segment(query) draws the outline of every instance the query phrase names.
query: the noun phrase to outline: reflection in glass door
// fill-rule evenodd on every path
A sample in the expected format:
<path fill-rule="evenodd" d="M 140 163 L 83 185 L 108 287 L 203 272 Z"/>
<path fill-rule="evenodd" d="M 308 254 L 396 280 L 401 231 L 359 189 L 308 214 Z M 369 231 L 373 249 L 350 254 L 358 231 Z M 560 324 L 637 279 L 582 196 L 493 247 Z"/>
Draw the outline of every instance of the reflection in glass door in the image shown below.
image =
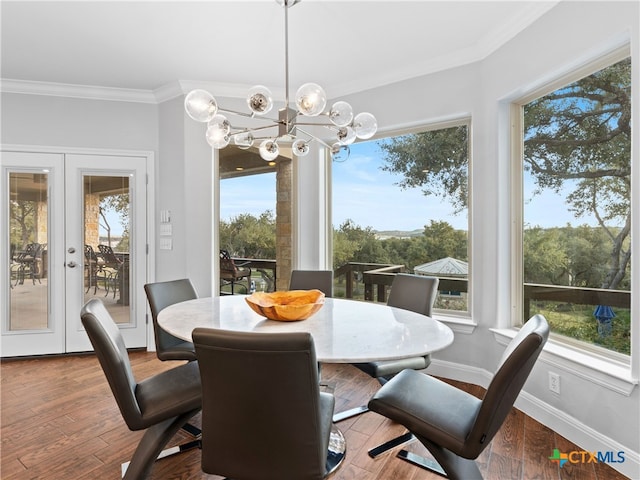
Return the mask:
<path fill-rule="evenodd" d="M 34 330 L 44 330 L 49 328 L 49 319 L 47 246 L 49 242 L 48 215 L 49 206 L 48 197 L 48 173 L 18 172 L 9 172 L 9 225 L 10 247 L 10 294 L 9 298 L 10 310 L 8 329 L 12 332 Z"/>
<path fill-rule="evenodd" d="M 2 151 L 0 158 L 1 187 L 0 204 L 1 217 L 0 232 L 0 267 L 4 273 L 0 277 L 0 303 L 1 353 L 3 357 L 22 355 L 58 353 L 64 351 L 65 338 L 64 317 L 64 278 L 62 269 L 57 267 L 64 260 L 58 251 L 52 247 L 63 242 L 64 211 L 61 207 L 64 203 L 64 156 L 60 154 L 10 151 Z"/>
<path fill-rule="evenodd" d="M 130 251 L 129 247 L 130 233 L 130 205 L 129 176 L 109 176 L 85 175 L 83 179 L 84 243 L 84 303 L 93 298 L 100 298 L 116 322 L 123 324 L 130 324 Z"/>
<path fill-rule="evenodd" d="M 146 278 L 147 265 L 146 196 L 147 161 L 145 157 L 94 154 L 66 154 L 65 159 L 65 211 L 68 220 L 65 224 L 65 286 L 67 318 L 66 323 L 66 350 L 70 352 L 91 350 L 91 345 L 78 313 L 85 302 L 93 298 L 99 299 L 119 326 L 127 348 L 145 347 L 147 342 L 146 299 L 143 288 Z"/>

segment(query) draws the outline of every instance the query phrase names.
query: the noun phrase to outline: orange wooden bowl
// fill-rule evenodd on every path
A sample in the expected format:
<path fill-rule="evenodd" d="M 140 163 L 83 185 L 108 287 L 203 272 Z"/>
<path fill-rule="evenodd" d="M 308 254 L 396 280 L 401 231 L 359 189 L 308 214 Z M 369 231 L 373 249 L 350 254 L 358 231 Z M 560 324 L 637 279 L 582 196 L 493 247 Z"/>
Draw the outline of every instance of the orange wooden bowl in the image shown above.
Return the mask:
<path fill-rule="evenodd" d="M 284 321 L 297 321 L 306 319 L 318 311 L 324 305 L 325 294 L 319 290 L 302 290 L 278 291 L 270 293 L 260 292 L 256 292 L 245 298 L 249 306 L 257 313 L 271 320 Z"/>

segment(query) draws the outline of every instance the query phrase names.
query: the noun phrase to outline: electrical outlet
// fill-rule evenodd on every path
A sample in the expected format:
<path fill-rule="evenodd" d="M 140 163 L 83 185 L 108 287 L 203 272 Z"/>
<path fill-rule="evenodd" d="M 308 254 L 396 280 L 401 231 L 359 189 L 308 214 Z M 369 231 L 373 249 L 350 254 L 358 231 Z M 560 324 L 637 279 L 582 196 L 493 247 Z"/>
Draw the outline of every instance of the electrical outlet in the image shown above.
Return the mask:
<path fill-rule="evenodd" d="M 549 390 L 559 395 L 560 393 L 560 375 L 556 373 L 552 372 L 548 373 L 549 386 Z"/>

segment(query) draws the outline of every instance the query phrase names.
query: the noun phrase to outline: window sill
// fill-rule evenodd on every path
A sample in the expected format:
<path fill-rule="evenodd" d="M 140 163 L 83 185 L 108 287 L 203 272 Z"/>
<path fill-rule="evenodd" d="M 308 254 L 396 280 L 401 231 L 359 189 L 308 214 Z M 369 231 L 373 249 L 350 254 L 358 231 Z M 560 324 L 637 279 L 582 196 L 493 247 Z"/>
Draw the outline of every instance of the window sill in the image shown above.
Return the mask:
<path fill-rule="evenodd" d="M 579 377 L 583 378 L 618 393 L 629 396 L 638 384 L 638 379 L 632 378 L 630 365 L 619 362 L 586 352 L 580 349 L 561 344 L 550 339 L 547 343 L 540 357 L 541 361 L 550 365 L 567 370 Z M 516 329 L 491 329 L 497 342 L 506 346 L 517 333 Z"/>
<path fill-rule="evenodd" d="M 477 323 L 473 322 L 469 317 L 456 317 L 452 315 L 451 316 L 437 312 L 433 316 L 434 319 L 446 324 L 448 326 L 456 333 L 467 334 L 472 334 L 477 326 Z"/>

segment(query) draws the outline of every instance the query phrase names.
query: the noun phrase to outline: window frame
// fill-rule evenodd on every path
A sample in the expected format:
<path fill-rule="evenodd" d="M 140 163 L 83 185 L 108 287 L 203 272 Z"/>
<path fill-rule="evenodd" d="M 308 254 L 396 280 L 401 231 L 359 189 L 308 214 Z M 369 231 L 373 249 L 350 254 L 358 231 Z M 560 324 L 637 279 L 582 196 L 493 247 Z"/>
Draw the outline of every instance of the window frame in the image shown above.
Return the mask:
<path fill-rule="evenodd" d="M 511 256 L 511 312 L 518 312 L 512 316 L 510 329 L 492 329 L 497 340 L 501 343 L 513 337 L 524 321 L 523 314 L 523 285 L 524 271 L 523 258 L 524 194 L 523 178 L 524 128 L 523 107 L 530 102 L 627 58 L 631 58 L 632 66 L 632 111 L 637 102 L 634 98 L 638 93 L 634 86 L 637 82 L 633 68 L 634 61 L 629 44 L 615 49 L 561 75 L 514 99 L 510 99 L 509 110 L 511 133 L 510 163 L 511 167 L 511 226 L 510 230 Z M 551 333 L 546 350 L 555 358 L 551 363 L 569 367 L 598 383 L 625 394 L 630 394 L 629 386 L 638 384 L 638 341 L 633 339 L 640 326 L 640 315 L 632 287 L 631 292 L 631 355 L 625 355 L 611 350 L 557 334 Z M 636 134 L 632 134 L 631 161 L 632 165 L 632 181 L 631 204 L 637 195 L 638 170 L 633 168 L 633 163 L 637 156 Z M 638 261 L 632 263 L 632 286 L 638 278 Z M 637 224 L 639 220 L 640 208 L 632 210 L 632 223 Z M 639 238 L 632 238 L 632 250 L 638 251 Z"/>
<path fill-rule="evenodd" d="M 370 142 L 383 140 L 388 138 L 456 127 L 465 125 L 467 129 L 467 190 L 468 194 L 467 205 L 467 257 L 468 261 L 467 288 L 467 311 L 457 310 L 434 309 L 434 318 L 448 323 L 456 332 L 471 334 L 477 324 L 472 321 L 473 303 L 473 260 L 472 256 L 473 234 L 472 229 L 473 221 L 473 127 L 471 114 L 465 114 L 430 122 L 419 122 L 399 127 L 381 130 L 373 137 L 365 141 Z M 329 258 L 333 260 L 333 226 L 332 219 L 329 223 L 329 228 L 331 243 Z M 327 193 L 331 212 L 335 208 L 333 204 L 333 186 Z M 333 179 L 333 170 L 329 171 L 329 178 Z M 333 185 L 332 180 L 328 184 Z"/>

